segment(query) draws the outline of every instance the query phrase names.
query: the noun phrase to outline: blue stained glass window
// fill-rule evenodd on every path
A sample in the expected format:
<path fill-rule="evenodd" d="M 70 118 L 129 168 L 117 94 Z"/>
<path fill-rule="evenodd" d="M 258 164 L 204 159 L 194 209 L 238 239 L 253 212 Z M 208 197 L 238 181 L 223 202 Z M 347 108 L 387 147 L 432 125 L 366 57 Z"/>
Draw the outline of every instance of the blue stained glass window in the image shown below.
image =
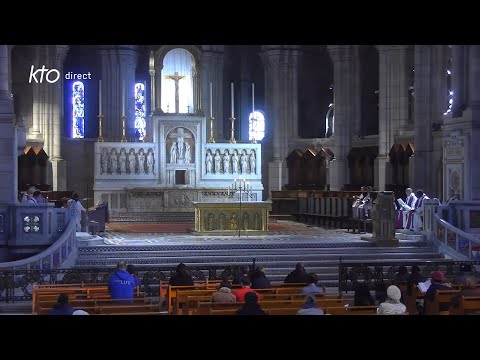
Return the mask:
<path fill-rule="evenodd" d="M 145 91 L 145 87 L 144 83 L 136 83 L 135 86 L 135 136 L 138 141 L 144 141 L 146 134 L 146 110 Z"/>
<path fill-rule="evenodd" d="M 73 82 L 72 91 L 72 138 L 85 138 L 85 97 L 84 84 L 80 81 Z"/>

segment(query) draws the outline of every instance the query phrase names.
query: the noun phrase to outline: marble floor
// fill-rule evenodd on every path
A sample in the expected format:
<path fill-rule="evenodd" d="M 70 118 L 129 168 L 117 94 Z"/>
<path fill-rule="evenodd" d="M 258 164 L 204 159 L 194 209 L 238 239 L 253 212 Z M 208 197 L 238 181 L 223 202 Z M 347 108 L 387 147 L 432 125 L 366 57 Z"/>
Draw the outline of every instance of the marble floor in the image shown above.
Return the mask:
<path fill-rule="evenodd" d="M 190 234 L 166 233 L 134 233 L 108 230 L 102 234 L 104 245 L 130 245 L 134 246 L 155 244 L 156 245 L 180 245 L 205 243 L 212 244 L 223 244 L 228 241 L 231 244 L 243 244 L 254 243 L 258 244 L 271 243 L 282 243 L 299 242 L 303 243 L 316 242 L 330 243 L 353 242 L 365 242 L 365 240 L 361 240 L 361 234 L 354 234 L 343 229 L 327 229 L 305 225 L 288 221 L 278 221 L 290 225 L 293 231 L 271 232 L 265 235 L 247 235 L 242 232 L 239 238 L 238 233 L 234 236 L 203 236 Z"/>

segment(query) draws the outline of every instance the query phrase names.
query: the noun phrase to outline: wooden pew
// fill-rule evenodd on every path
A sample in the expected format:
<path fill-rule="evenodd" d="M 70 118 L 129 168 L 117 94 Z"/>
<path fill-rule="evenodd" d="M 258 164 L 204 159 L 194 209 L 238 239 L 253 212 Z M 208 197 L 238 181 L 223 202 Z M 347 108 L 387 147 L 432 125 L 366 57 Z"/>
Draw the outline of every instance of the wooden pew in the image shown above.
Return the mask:
<path fill-rule="evenodd" d="M 459 307 L 457 308 L 450 307 L 450 314 L 455 315 L 480 315 L 480 296 L 470 296 L 466 297 L 462 295 L 460 298 L 459 303 Z"/>
<path fill-rule="evenodd" d="M 452 298 L 457 295 L 461 294 L 461 290 L 438 290 L 437 288 L 433 302 L 425 301 L 426 310 L 424 315 L 441 315 L 439 314 L 445 315 L 449 311 L 440 311 L 441 304 L 446 303 L 451 303 Z"/>

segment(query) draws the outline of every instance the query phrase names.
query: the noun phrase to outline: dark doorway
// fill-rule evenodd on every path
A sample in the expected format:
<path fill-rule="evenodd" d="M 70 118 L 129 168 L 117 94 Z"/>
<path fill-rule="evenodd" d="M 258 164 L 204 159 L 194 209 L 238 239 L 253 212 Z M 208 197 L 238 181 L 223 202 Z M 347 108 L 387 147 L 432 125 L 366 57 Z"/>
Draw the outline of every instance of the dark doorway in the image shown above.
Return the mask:
<path fill-rule="evenodd" d="M 186 170 L 176 170 L 175 173 L 175 184 L 178 185 L 185 185 L 186 183 Z"/>

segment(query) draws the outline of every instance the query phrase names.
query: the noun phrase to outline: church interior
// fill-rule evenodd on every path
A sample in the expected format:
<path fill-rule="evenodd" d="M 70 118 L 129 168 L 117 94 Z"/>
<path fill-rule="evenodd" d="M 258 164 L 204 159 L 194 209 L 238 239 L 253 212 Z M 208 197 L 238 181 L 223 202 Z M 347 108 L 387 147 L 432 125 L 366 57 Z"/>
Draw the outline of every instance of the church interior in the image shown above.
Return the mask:
<path fill-rule="evenodd" d="M 33 315 L 59 314 L 194 315 L 388 315 L 461 315 L 480 314 L 480 188 L 478 184 L 480 153 L 480 45 L 0 45 L 0 279 L 0 312 Z"/>

